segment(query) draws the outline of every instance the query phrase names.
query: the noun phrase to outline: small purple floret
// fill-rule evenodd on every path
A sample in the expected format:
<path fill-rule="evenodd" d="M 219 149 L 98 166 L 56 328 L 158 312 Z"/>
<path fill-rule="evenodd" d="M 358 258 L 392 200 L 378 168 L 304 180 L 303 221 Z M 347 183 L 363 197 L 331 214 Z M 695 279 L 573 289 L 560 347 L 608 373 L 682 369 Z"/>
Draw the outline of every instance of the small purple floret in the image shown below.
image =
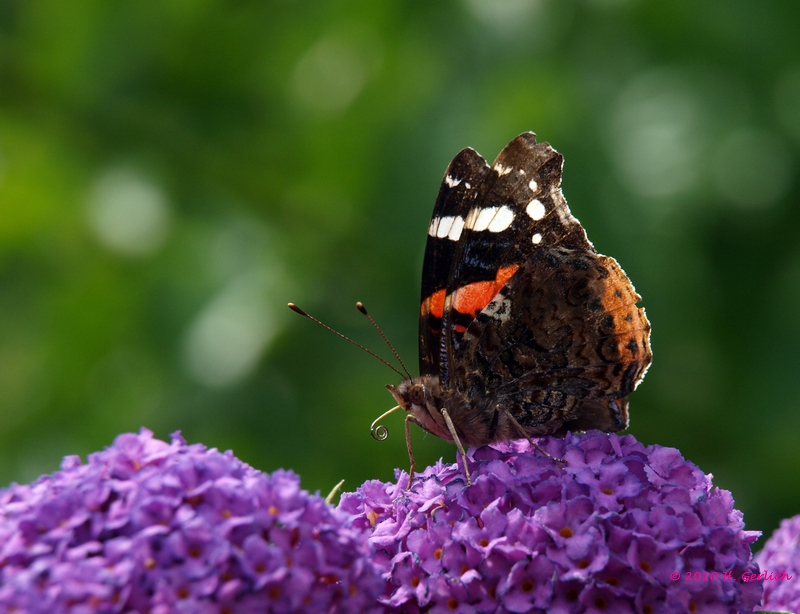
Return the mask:
<path fill-rule="evenodd" d="M 761 600 L 762 582 L 742 582 L 742 574 L 758 572 L 749 547 L 760 533 L 745 530 L 741 513 L 734 509 L 730 492 L 712 488 L 711 479 L 674 449 L 640 444 L 634 437 L 593 432 L 563 438 L 543 438 L 539 441 L 552 456 L 568 460 L 566 466 L 548 458 L 521 440 L 470 450 L 470 470 L 474 484 L 467 489 L 461 466 L 439 463 L 414 478 L 412 490 L 406 491 L 408 475 L 399 471 L 397 483 L 368 482 L 355 492 L 343 495 L 339 508 L 357 516 L 356 525 L 371 531 L 375 563 L 383 567 L 387 586 L 381 602 L 401 612 L 548 612 L 552 614 L 587 612 L 712 612 L 729 613 L 750 612 Z"/>
<path fill-rule="evenodd" d="M 231 455 L 199 445 L 188 445 L 176 432 L 170 444 L 153 438 L 145 428 L 138 434 L 121 434 L 107 450 L 90 455 L 85 465 L 76 457 L 66 457 L 59 472 L 42 477 L 30 485 L 14 485 L 0 492 L 0 611 L 50 614 L 110 612 L 164 614 L 175 612 L 364 612 L 372 608 L 383 584 L 369 561 L 366 538 L 348 516 L 299 488 L 299 477 L 282 469 L 270 475 L 257 471 Z"/>
<path fill-rule="evenodd" d="M 763 548 L 754 558 L 760 567 L 760 573 L 764 581 L 764 593 L 762 610 L 800 612 L 800 515 L 782 521 L 780 526 L 766 542 Z"/>

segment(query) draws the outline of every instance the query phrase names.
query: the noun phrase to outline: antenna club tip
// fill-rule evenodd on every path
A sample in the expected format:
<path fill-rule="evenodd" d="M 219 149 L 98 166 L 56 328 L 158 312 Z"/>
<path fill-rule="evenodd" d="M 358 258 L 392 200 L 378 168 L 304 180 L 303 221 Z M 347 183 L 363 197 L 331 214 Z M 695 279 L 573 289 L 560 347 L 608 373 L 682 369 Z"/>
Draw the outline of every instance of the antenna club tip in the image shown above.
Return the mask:
<path fill-rule="evenodd" d="M 301 315 L 306 315 L 305 312 L 296 305 L 293 303 L 289 302 L 287 305 L 290 309 Z"/>
<path fill-rule="evenodd" d="M 360 302 L 355 303 L 357 308 L 362 314 L 367 315 L 367 311 L 362 302 L 358 301 Z"/>

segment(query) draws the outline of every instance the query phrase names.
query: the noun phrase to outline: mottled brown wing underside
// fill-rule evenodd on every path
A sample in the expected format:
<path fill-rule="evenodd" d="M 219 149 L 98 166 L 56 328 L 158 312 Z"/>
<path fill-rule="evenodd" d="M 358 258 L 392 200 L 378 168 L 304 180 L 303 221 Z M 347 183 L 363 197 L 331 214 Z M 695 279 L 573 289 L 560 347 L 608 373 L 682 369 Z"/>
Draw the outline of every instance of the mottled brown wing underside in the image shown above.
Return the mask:
<path fill-rule="evenodd" d="M 531 435 L 554 433 L 563 425 L 574 430 L 598 429 L 615 432 L 627 426 L 627 397 L 641 380 L 652 358 L 649 342 L 650 326 L 642 309 L 635 306 L 640 299 L 630 281 L 614 259 L 591 252 L 560 247 L 542 247 L 533 252 L 525 264 L 468 327 L 455 362 L 457 384 L 469 400 L 483 399 L 481 411 L 508 410 Z"/>

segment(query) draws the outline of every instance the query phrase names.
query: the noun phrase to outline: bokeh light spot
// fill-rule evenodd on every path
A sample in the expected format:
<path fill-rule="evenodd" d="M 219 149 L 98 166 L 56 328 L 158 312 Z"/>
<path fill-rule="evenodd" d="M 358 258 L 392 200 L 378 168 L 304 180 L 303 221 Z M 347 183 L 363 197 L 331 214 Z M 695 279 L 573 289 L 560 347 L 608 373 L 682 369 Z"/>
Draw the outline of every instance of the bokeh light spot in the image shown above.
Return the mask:
<path fill-rule="evenodd" d="M 235 384 L 251 373 L 276 331 L 275 316 L 267 300 L 268 290 L 272 286 L 273 272 L 262 269 L 257 269 L 241 275 L 231 282 L 212 299 L 189 326 L 183 346 L 183 360 L 186 371 L 197 382 L 212 388 L 224 388 Z"/>
<path fill-rule="evenodd" d="M 360 94 L 366 82 L 368 74 L 368 62 L 354 45 L 334 37 L 329 37 L 321 40 L 309 49 L 299 61 L 294 71 L 292 87 L 295 100 L 309 110 L 324 114 L 336 114 L 346 109 Z"/>
<path fill-rule="evenodd" d="M 700 110 L 695 94 L 679 72 L 670 70 L 658 70 L 638 76 L 623 92 L 616 103 L 609 143 L 622 183 L 634 194 L 647 197 L 663 197 L 684 193 L 693 187 L 698 177 L 698 159 L 702 150 L 699 138 Z"/>
<path fill-rule="evenodd" d="M 125 169 L 113 169 L 101 175 L 94 183 L 88 201 L 88 221 L 93 232 L 102 245 L 114 252 L 128 256 L 147 256 L 156 252 L 164 243 L 167 237 L 170 224 L 170 211 L 165 195 L 158 187 L 136 172 Z"/>
<path fill-rule="evenodd" d="M 487 26 L 502 32 L 515 31 L 526 25 L 541 9 L 541 0 L 505 0 L 501 2 L 494 0 L 465 0 L 466 7 L 474 17 Z"/>

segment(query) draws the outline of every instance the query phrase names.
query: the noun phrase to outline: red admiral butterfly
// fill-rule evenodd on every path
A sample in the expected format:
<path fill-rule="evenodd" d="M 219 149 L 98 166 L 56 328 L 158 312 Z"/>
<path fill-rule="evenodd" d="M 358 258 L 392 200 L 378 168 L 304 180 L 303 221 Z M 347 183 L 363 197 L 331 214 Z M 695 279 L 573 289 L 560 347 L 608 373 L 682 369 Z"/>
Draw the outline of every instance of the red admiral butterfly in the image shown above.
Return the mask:
<path fill-rule="evenodd" d="M 419 332 L 420 376 L 387 387 L 399 404 L 372 424 L 373 437 L 384 440 L 388 431 L 376 423 L 400 407 L 406 411 L 406 436 L 412 476 L 415 468 L 409 429 L 411 422 L 441 438 L 455 442 L 461 455 L 469 484 L 470 479 L 463 445 L 478 446 L 500 441 L 592 429 L 615 433 L 628 426 L 627 397 L 643 378 L 652 358 L 649 342 L 650 325 L 631 282 L 614 259 L 597 253 L 577 219 L 572 216 L 560 188 L 563 157 L 547 143 L 538 143 L 530 131 L 512 140 L 500 153 L 491 168 L 475 150 L 466 147 L 450 163 L 440 188 L 429 227 L 423 268 Z M 310 317 L 291 303 L 293 310 Z"/>
<path fill-rule="evenodd" d="M 593 429 L 609 432 L 624 430 L 628 425 L 627 396 L 638 386 L 652 359 L 649 343 L 650 326 L 633 285 L 614 259 L 597 253 L 577 219 L 572 216 L 560 188 L 563 157 L 547 143 L 538 143 L 530 131 L 509 142 L 491 166 L 472 148 L 463 149 L 451 162 L 442 181 L 430 224 L 423 268 L 419 332 L 420 376 L 387 387 L 406 414 L 406 432 L 410 422 L 437 436 L 457 443 L 467 469 L 462 445 L 477 446 L 510 439 Z"/>

